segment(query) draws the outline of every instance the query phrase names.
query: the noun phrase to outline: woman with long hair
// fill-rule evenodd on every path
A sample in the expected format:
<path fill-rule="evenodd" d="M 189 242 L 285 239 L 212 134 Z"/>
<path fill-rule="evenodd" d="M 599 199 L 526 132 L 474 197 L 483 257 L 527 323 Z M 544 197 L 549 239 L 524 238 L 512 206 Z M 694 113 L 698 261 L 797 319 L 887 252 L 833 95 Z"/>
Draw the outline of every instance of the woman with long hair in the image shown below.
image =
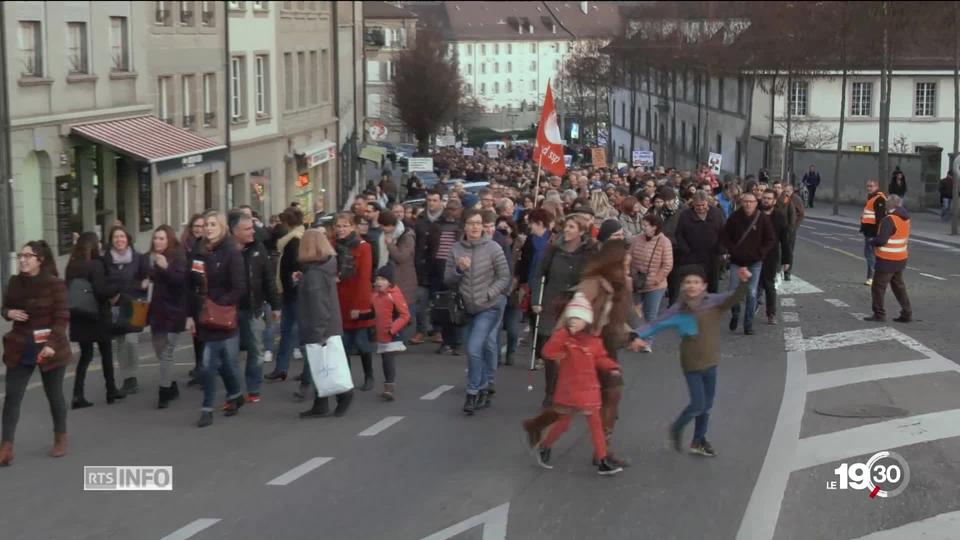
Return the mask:
<path fill-rule="evenodd" d="M 134 248 L 132 235 L 122 226 L 116 225 L 111 228 L 108 236 L 109 248 L 104 255 L 107 279 L 116 284 L 119 290 L 120 296 L 118 303 L 113 309 L 120 312 L 121 318 L 115 319 L 112 331 L 114 336 L 113 346 L 117 354 L 119 367 L 124 377 L 122 390 L 127 394 L 133 394 L 139 391 L 137 372 L 139 362 L 137 350 L 138 337 L 142 329 L 131 325 L 121 314 L 132 312 L 132 302 L 145 300 L 149 282 L 148 278 L 149 264 L 146 258 Z"/>
<path fill-rule="evenodd" d="M 161 225 L 154 231 L 150 255 L 150 278 L 153 284 L 153 292 L 148 315 L 148 319 L 151 329 L 152 344 L 159 363 L 159 387 L 158 408 L 167 408 L 170 401 L 180 396 L 176 381 L 172 379 L 174 353 L 180 334 L 184 331 L 187 314 L 187 269 L 186 256 L 181 248 L 174 231 L 169 225 Z"/>
<path fill-rule="evenodd" d="M 642 218 L 642 233 L 633 238 L 630 249 L 631 265 L 631 276 L 644 276 L 644 283 L 632 283 L 634 305 L 641 306 L 645 324 L 655 320 L 668 286 L 668 278 L 673 268 L 673 250 L 671 241 L 662 232 L 662 220 L 657 215 L 649 214 Z M 651 353 L 650 339 L 642 352 Z"/>
<path fill-rule="evenodd" d="M 71 313 L 70 340 L 79 344 L 80 356 L 75 375 L 72 406 L 73 409 L 89 407 L 94 404 L 85 399 L 85 376 L 93 357 L 95 343 L 99 349 L 106 388 L 106 400 L 109 405 L 126 395 L 116 387 L 115 381 L 110 328 L 112 320 L 111 306 L 120 291 L 116 283 L 107 279 L 105 265 L 101 256 L 98 235 L 92 231 L 80 234 L 73 248 L 65 272 L 67 287 L 86 288 L 95 300 L 98 308 L 96 313 L 83 313 L 78 310 Z M 77 280 L 85 280 L 85 282 L 73 283 Z"/>
<path fill-rule="evenodd" d="M 53 419 L 54 444 L 49 456 L 62 457 L 67 452 L 66 423 L 67 410 L 63 392 L 63 381 L 71 356 L 67 330 L 70 318 L 66 285 L 58 278 L 53 254 L 47 243 L 40 240 L 29 242 L 22 247 L 17 255 L 19 273 L 11 277 L 4 293 L 0 315 L 13 323 L 10 331 L 3 336 L 3 361 L 6 366 L 4 405 L 2 415 L 2 437 L 0 441 L 0 466 L 9 465 L 13 459 L 13 444 L 21 406 L 30 379 L 35 369 L 39 366 L 43 385 Z"/>
<path fill-rule="evenodd" d="M 300 341 L 297 335 L 298 285 L 294 276 L 301 272 L 298 256 L 300 241 L 306 230 L 304 225 L 302 212 L 294 207 L 289 207 L 280 214 L 281 223 L 285 225 L 287 233 L 277 241 L 278 260 L 276 278 L 277 289 L 282 299 L 281 334 L 279 347 L 276 357 L 276 364 L 272 373 L 265 375 L 266 381 L 286 380 L 289 364 L 295 348 L 299 346 Z M 305 358 L 305 351 L 301 348 L 301 353 Z"/>
<path fill-rule="evenodd" d="M 372 390 L 374 383 L 372 360 L 373 346 L 370 333 L 375 324 L 374 319 L 361 319 L 361 314 L 370 312 L 372 308 L 372 292 L 373 256 L 370 244 L 362 239 L 356 229 L 354 215 L 348 212 L 337 214 L 335 221 L 336 248 L 338 253 L 339 279 L 337 286 L 343 329 L 344 347 L 348 355 L 355 351 L 359 354 L 364 375 L 364 382 L 360 389 L 364 391 Z"/>
<path fill-rule="evenodd" d="M 204 217 L 202 213 L 198 213 L 193 215 L 184 227 L 180 237 L 180 243 L 188 260 L 192 254 L 197 244 L 202 240 L 204 233 Z M 200 376 L 200 368 L 202 364 L 203 352 L 203 345 L 195 334 L 192 338 L 194 351 L 195 363 L 195 367 L 189 373 L 189 377 L 188 386 L 198 386 L 202 384 Z"/>

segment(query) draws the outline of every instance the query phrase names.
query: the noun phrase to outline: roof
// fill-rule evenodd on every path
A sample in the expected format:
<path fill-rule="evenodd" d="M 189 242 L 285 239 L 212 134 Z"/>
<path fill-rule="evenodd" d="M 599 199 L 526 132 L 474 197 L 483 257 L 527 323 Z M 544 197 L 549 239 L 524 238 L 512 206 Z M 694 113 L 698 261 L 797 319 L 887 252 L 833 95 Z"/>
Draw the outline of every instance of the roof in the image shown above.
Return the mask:
<path fill-rule="evenodd" d="M 363 15 L 365 19 L 414 19 L 418 18 L 417 14 L 407 9 L 401 8 L 387 2 L 381 1 L 363 1 Z"/>
<path fill-rule="evenodd" d="M 151 163 L 193 154 L 225 148 L 225 146 L 197 135 L 187 130 L 173 126 L 152 115 L 134 117 L 89 123 L 72 126 L 72 133 L 112 148 L 131 157 Z"/>
<path fill-rule="evenodd" d="M 528 41 L 566 39 L 610 38 L 622 32 L 622 21 L 617 2 L 586 2 L 588 14 L 581 11 L 581 2 L 536 2 L 530 1 L 506 2 L 448 1 L 440 4 L 411 3 L 407 6 L 427 21 L 442 28 L 445 39 L 452 41 L 474 40 L 481 41 L 504 41 L 513 40 Z"/>

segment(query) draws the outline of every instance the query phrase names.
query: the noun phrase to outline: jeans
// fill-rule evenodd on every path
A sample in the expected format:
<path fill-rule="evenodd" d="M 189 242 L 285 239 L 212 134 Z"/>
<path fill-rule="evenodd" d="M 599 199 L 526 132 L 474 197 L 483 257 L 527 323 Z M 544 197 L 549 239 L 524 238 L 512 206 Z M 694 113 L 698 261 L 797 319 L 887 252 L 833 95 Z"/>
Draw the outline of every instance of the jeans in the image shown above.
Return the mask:
<path fill-rule="evenodd" d="M 282 309 L 281 328 L 281 337 L 278 351 L 276 357 L 276 361 L 275 372 L 284 373 L 288 371 L 290 361 L 294 348 L 299 346 L 299 342 L 297 316 L 297 299 L 288 302 L 284 302 Z M 305 348 L 301 348 L 302 357 L 306 358 L 306 353 Z"/>
<path fill-rule="evenodd" d="M 874 237 L 864 236 L 864 257 L 866 261 L 867 269 L 867 279 L 872 279 L 874 275 L 874 271 L 876 260 L 875 251 L 875 247 L 870 244 Z"/>
<path fill-rule="evenodd" d="M 815 199 L 815 194 L 818 186 L 812 186 L 808 185 L 808 206 L 813 209 L 814 205 Z"/>
<path fill-rule="evenodd" d="M 174 363 L 174 353 L 180 333 L 162 333 L 158 332 L 152 334 L 151 339 L 154 351 L 158 359 L 159 367 L 159 386 L 165 388 L 172 386 L 172 374 Z"/>
<path fill-rule="evenodd" d="M 432 331 L 430 320 L 430 291 L 428 287 L 422 286 L 417 287 L 417 295 L 414 302 L 415 308 L 411 310 L 411 314 L 415 314 L 415 324 L 416 332 L 425 335 Z"/>
<path fill-rule="evenodd" d="M 752 273 L 748 286 L 748 292 L 746 300 L 746 311 L 744 315 L 744 328 L 752 328 L 754 314 L 757 304 L 757 291 L 761 273 L 762 265 L 762 261 L 758 261 L 746 267 Z M 737 273 L 741 267 L 731 262 L 729 274 L 729 290 L 732 291 L 736 290 L 740 283 L 740 279 Z M 738 302 L 731 310 L 732 317 L 735 319 L 739 318 L 741 307 Z"/>
<path fill-rule="evenodd" d="M 18 365 L 13 367 L 8 367 L 5 380 L 5 396 L 3 404 L 2 421 L 2 442 L 13 442 L 20 414 L 20 408 L 27 389 L 28 383 L 36 366 L 28 366 Z M 66 370 L 66 365 L 47 371 L 41 371 L 42 384 L 48 401 L 54 425 L 54 433 L 66 433 L 66 423 L 67 409 L 63 393 L 63 383 Z"/>
<path fill-rule="evenodd" d="M 503 316 L 506 333 L 506 355 L 513 355 L 518 350 L 521 327 L 522 313 L 518 307 L 506 305 Z"/>
<path fill-rule="evenodd" d="M 258 317 L 250 311 L 240 310 L 238 316 L 238 322 L 239 338 L 241 346 L 246 352 L 245 380 L 247 394 L 259 394 L 261 382 L 263 378 L 263 366 L 264 346 L 262 340 L 267 323 L 265 319 L 270 315 L 263 315 Z"/>
<path fill-rule="evenodd" d="M 217 391 L 216 376 L 219 373 L 224 382 L 228 401 L 242 396 L 235 362 L 239 354 L 239 337 L 235 335 L 223 341 L 205 342 L 202 366 L 203 395 L 202 410 L 212 412 Z"/>
<path fill-rule="evenodd" d="M 270 352 L 272 353 L 276 345 L 275 342 L 276 322 L 269 316 L 271 314 L 270 305 L 265 303 L 264 306 L 264 312 L 267 316 L 262 336 L 264 352 Z"/>
<path fill-rule="evenodd" d="M 680 414 L 673 425 L 674 432 L 680 432 L 691 420 L 695 419 L 695 428 L 692 442 L 696 444 L 704 441 L 708 425 L 709 415 L 714 399 L 717 375 L 717 365 L 704 370 L 684 373 L 690 396 L 690 403 Z"/>
<path fill-rule="evenodd" d="M 951 207 L 952 199 L 943 197 L 941 197 L 941 210 L 940 215 L 941 221 L 946 222 L 950 220 L 951 215 Z"/>
<path fill-rule="evenodd" d="M 507 298 L 501 295 L 494 306 L 470 316 L 466 326 L 466 351 L 468 359 L 467 385 L 467 393 L 475 395 L 482 389 L 486 389 L 493 381 L 497 367 L 499 352 L 497 348 L 497 338 Z"/>
<path fill-rule="evenodd" d="M 634 304 L 642 304 L 642 313 L 645 325 L 656 320 L 662 300 L 668 289 L 665 288 L 641 293 L 634 293 Z M 648 339 L 648 343 L 653 343 L 653 339 Z"/>
<path fill-rule="evenodd" d="M 139 340 L 139 333 L 128 333 L 119 336 L 115 336 L 113 340 L 113 347 L 116 354 L 118 365 L 122 378 L 136 378 L 139 361 L 136 348 Z"/>

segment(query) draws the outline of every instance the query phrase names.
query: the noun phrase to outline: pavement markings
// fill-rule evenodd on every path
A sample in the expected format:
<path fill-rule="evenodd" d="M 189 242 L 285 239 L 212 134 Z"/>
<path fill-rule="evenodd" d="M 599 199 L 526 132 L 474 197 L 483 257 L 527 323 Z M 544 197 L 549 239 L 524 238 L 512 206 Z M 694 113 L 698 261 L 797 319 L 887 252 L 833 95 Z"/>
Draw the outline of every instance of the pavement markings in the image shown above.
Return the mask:
<path fill-rule="evenodd" d="M 420 397 L 420 400 L 434 400 L 444 393 L 454 388 L 454 386 L 450 385 L 440 385 L 435 389 Z"/>
<path fill-rule="evenodd" d="M 334 458 L 331 457 L 315 457 L 266 483 L 267 486 L 285 486 L 289 484 L 312 471 L 329 462 Z"/>
<path fill-rule="evenodd" d="M 783 295 L 809 294 L 822 293 L 823 291 L 810 283 L 794 275 L 793 275 L 790 281 L 783 281 L 780 285 L 778 292 Z"/>
<path fill-rule="evenodd" d="M 953 246 L 941 243 L 911 237 L 910 242 L 943 249 L 953 252 L 960 252 L 960 250 Z M 813 216 L 808 215 L 807 218 L 820 224 L 835 227 L 858 231 L 860 227 L 852 225 L 847 225 L 835 223 L 828 220 L 823 220 Z M 802 224 L 801 227 L 805 227 L 816 230 L 814 227 L 808 227 Z M 862 237 L 857 237 L 857 239 L 862 238 Z"/>
<path fill-rule="evenodd" d="M 389 416 L 359 433 L 358 436 L 365 437 L 371 437 L 378 434 L 404 419 L 404 416 Z"/>
<path fill-rule="evenodd" d="M 781 297 L 780 302 L 781 307 L 795 307 L 797 301 L 793 298 L 782 298 Z"/>
<path fill-rule="evenodd" d="M 930 540 L 944 540 L 956 538 L 957 532 L 960 528 L 960 511 L 940 514 L 932 517 L 891 529 L 880 531 L 861 537 L 855 540 L 900 540 L 906 538 L 924 538 Z"/>
<path fill-rule="evenodd" d="M 202 519 L 198 519 L 166 536 L 160 540 L 185 540 L 210 527 L 222 520 L 215 518 L 204 518 Z"/>
<path fill-rule="evenodd" d="M 482 526 L 482 540 L 505 540 L 507 535 L 507 529 L 509 513 L 509 503 L 505 503 L 455 524 L 442 530 L 423 538 L 422 540 L 446 540 L 457 536 L 478 526 Z"/>
<path fill-rule="evenodd" d="M 795 312 L 782 312 L 781 314 L 783 322 L 788 323 L 795 323 L 799 322 L 799 314 Z"/>
<path fill-rule="evenodd" d="M 870 315 L 865 313 L 850 313 L 850 315 L 854 318 L 862 321 L 864 319 L 870 317 Z"/>
<path fill-rule="evenodd" d="M 927 273 L 921 272 L 919 272 L 920 275 L 926 277 L 942 281 L 946 281 L 947 279 L 942 277 Z"/>
<path fill-rule="evenodd" d="M 806 380 L 806 387 L 808 392 L 871 381 L 948 371 L 960 371 L 960 367 L 955 363 L 945 359 L 935 358 L 922 359 L 872 365 L 808 374 Z"/>
<path fill-rule="evenodd" d="M 849 308 L 850 306 L 846 303 L 841 300 L 837 299 L 829 298 L 824 300 L 826 301 L 826 302 L 838 308 Z"/>

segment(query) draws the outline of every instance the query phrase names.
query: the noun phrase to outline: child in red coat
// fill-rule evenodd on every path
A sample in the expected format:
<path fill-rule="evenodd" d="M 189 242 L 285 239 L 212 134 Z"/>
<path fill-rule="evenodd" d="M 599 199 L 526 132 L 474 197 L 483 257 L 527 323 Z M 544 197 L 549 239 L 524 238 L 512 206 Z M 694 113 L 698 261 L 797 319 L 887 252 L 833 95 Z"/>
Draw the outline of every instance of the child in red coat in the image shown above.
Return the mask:
<path fill-rule="evenodd" d="M 545 410 L 538 416 L 523 423 L 529 445 L 535 454 L 538 464 L 547 469 L 553 469 L 549 463 L 552 446 L 569 427 L 575 413 L 582 413 L 587 419 L 600 475 L 611 475 L 621 472 L 622 468 L 608 463 L 605 437 L 600 416 L 601 394 L 597 370 L 617 372 L 620 368 L 607 354 L 601 338 L 590 330 L 593 320 L 593 311 L 589 300 L 581 293 L 577 293 L 564 310 L 562 323 L 565 328 L 555 332 L 544 346 L 542 354 L 546 360 L 557 362 L 559 371 L 552 407 Z M 541 440 L 542 429 L 553 423 L 545 439 Z"/>
<path fill-rule="evenodd" d="M 400 289 L 394 285 L 394 268 L 391 262 L 377 271 L 371 302 L 372 310 L 358 312 L 358 320 L 374 320 L 375 336 L 377 351 L 381 356 L 385 381 L 381 397 L 386 401 L 394 401 L 396 371 L 395 360 L 397 354 L 406 350 L 400 334 L 410 320 L 409 308 Z"/>

